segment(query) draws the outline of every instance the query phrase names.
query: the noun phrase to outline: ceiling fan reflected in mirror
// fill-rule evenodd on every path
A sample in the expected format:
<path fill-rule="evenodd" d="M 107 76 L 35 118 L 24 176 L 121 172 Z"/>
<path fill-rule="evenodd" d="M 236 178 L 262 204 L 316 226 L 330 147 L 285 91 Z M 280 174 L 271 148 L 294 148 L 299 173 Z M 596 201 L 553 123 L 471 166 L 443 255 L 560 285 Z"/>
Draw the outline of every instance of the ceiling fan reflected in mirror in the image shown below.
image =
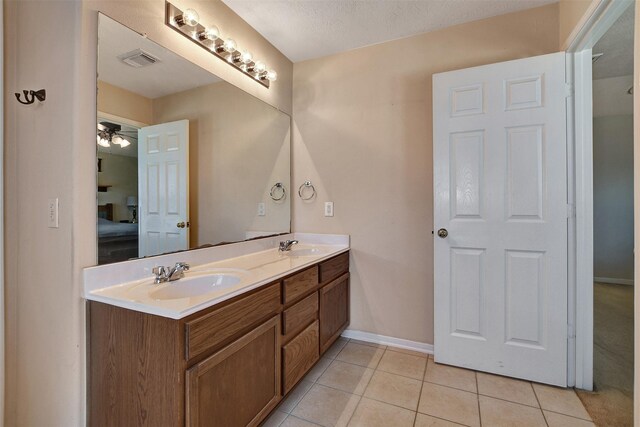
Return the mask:
<path fill-rule="evenodd" d="M 104 121 L 98 124 L 97 129 L 97 143 L 98 145 L 106 148 L 111 147 L 112 144 L 120 146 L 121 148 L 125 148 L 131 144 L 131 136 L 124 137 L 121 125 Z"/>

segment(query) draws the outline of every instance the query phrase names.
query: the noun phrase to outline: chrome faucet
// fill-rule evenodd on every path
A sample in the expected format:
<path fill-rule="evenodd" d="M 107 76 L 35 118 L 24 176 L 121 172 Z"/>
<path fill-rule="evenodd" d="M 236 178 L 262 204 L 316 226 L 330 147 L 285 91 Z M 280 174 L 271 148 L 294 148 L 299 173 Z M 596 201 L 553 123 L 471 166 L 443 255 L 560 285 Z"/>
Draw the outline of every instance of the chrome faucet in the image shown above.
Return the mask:
<path fill-rule="evenodd" d="M 283 252 L 288 251 L 290 251 L 292 246 L 299 243 L 297 240 L 287 240 L 279 242 L 279 251 Z"/>
<path fill-rule="evenodd" d="M 154 282 L 156 284 L 178 280 L 184 277 L 184 272 L 189 270 L 190 266 L 185 262 L 177 262 L 174 267 L 170 267 L 158 266 L 153 268 L 151 272 L 155 275 Z"/>

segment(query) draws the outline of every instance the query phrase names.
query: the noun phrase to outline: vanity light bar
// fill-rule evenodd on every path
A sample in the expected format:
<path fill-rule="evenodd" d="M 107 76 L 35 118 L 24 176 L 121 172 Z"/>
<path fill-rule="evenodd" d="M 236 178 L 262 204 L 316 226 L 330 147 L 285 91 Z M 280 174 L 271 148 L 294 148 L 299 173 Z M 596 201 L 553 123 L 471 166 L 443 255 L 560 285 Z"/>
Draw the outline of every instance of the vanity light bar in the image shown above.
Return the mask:
<path fill-rule="evenodd" d="M 268 70 L 263 61 L 255 60 L 250 52 L 238 50 L 236 42 L 231 38 L 223 38 L 215 25 L 206 27 L 200 23 L 198 13 L 192 9 L 181 10 L 169 2 L 166 2 L 165 24 L 172 28 L 206 50 L 269 89 L 271 83 L 277 79 L 277 73 L 273 70 Z"/>

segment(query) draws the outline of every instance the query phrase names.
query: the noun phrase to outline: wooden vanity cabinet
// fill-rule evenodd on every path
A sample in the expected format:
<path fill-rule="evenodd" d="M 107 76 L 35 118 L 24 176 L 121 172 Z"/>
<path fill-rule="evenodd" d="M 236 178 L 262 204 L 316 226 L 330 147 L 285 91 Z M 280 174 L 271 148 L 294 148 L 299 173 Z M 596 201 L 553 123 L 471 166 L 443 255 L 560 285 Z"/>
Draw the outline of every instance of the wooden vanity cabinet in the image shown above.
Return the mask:
<path fill-rule="evenodd" d="M 138 312 L 94 301 L 88 302 L 88 426 L 128 425 L 145 426 L 207 426 L 238 427 L 259 425 L 317 361 L 349 324 L 349 256 L 348 252 L 179 320 Z"/>

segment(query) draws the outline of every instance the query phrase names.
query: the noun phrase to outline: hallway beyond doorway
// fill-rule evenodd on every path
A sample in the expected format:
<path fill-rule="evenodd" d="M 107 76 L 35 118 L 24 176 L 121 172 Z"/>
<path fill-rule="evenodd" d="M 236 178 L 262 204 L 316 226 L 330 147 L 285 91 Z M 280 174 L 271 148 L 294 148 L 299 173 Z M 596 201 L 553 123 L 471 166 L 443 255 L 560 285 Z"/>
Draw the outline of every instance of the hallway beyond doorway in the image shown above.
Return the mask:
<path fill-rule="evenodd" d="M 633 286 L 599 283 L 595 282 L 594 287 L 594 393 L 578 391 L 578 395 L 587 409 L 596 425 L 633 426 L 633 373 L 634 367 L 633 294 L 634 290 Z"/>

